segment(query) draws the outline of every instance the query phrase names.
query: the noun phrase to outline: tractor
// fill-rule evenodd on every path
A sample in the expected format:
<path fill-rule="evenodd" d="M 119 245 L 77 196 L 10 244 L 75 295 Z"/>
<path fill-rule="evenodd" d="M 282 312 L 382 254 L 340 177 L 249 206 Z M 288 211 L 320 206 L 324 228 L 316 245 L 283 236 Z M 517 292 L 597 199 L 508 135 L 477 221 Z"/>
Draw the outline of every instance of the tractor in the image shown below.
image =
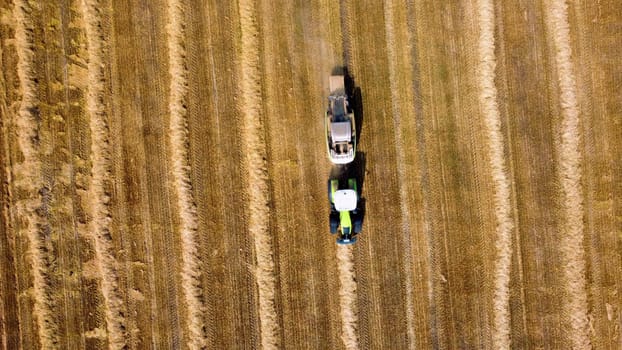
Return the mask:
<path fill-rule="evenodd" d="M 357 182 L 355 178 L 349 178 L 345 184 L 338 179 L 332 179 L 328 181 L 328 194 L 330 205 L 330 233 L 334 234 L 338 233 L 337 244 L 352 244 L 356 242 L 355 235 L 361 232 L 363 219 L 363 212 L 359 206 L 360 199 L 357 189 Z"/>

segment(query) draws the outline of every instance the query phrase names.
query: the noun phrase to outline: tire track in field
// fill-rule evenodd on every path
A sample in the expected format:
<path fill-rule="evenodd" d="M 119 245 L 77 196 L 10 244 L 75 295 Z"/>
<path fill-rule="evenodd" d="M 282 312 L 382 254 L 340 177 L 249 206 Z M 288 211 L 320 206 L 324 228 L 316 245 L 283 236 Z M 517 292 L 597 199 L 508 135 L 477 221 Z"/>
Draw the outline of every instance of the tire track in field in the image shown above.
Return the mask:
<path fill-rule="evenodd" d="M 280 334 L 275 305 L 275 292 L 276 284 L 275 269 L 271 237 L 268 231 L 269 225 L 269 197 L 266 141 L 261 109 L 262 100 L 260 78 L 259 45 L 259 30 L 255 13 L 256 12 L 253 0 L 240 0 L 239 5 L 241 32 L 241 71 L 239 108 L 243 117 L 242 140 L 246 149 L 245 164 L 248 174 L 249 218 L 248 225 L 250 234 L 254 241 L 256 258 L 256 266 L 255 275 L 257 282 L 259 298 L 259 311 L 261 335 L 261 345 L 263 349 L 279 348 L 278 334 Z"/>
<path fill-rule="evenodd" d="M 173 178 L 173 184 L 177 199 L 177 205 L 179 212 L 182 255 L 182 287 L 187 309 L 187 322 L 190 334 L 188 345 L 191 349 L 205 348 L 207 344 L 207 338 L 204 315 L 206 309 L 200 280 L 201 274 L 200 262 L 197 238 L 198 223 L 196 206 L 192 193 L 192 186 L 190 175 L 188 125 L 187 117 L 188 79 L 188 72 L 186 68 L 186 52 L 184 40 L 185 32 L 183 23 L 184 19 L 184 11 L 183 4 L 176 0 L 169 0 L 168 5 L 168 19 L 167 28 L 169 56 L 170 85 L 169 107 L 170 119 L 171 159 Z"/>
<path fill-rule="evenodd" d="M 426 127 L 424 121 L 424 110 L 428 109 L 426 100 L 422 95 L 422 81 L 420 48 L 422 44 L 418 41 L 420 20 L 418 16 L 420 11 L 415 0 L 407 0 L 407 12 L 410 41 L 411 83 L 413 100 L 412 104 L 415 129 L 415 136 L 412 140 L 417 153 L 415 162 L 420 170 L 420 176 L 421 210 L 421 244 L 426 248 L 419 248 L 420 255 L 425 255 L 425 272 L 421 276 L 423 283 L 427 288 L 427 294 L 420 299 L 427 300 L 427 310 L 428 318 L 426 323 L 420 322 L 428 329 L 425 337 L 418 333 L 418 344 L 426 345 L 436 349 L 440 347 L 435 325 L 440 324 L 438 308 L 435 302 L 434 283 L 434 264 L 435 258 L 433 246 L 434 239 L 431 224 L 433 217 L 429 196 L 430 190 L 430 169 L 427 161 L 428 147 L 425 138 Z"/>
<path fill-rule="evenodd" d="M 415 87 L 415 91 L 416 145 L 418 153 L 418 163 L 421 170 L 421 187 L 423 211 L 423 231 L 426 239 L 428 263 L 427 270 L 428 275 L 427 282 L 428 292 L 426 296 L 429 307 L 429 318 L 428 327 L 430 335 L 430 341 L 428 345 L 435 349 L 446 347 L 447 332 L 445 322 L 448 317 L 450 306 L 441 299 L 446 288 L 439 278 L 443 274 L 444 254 L 439 247 L 437 231 L 442 232 L 446 230 L 443 220 L 444 213 L 441 209 L 437 210 L 436 203 L 444 200 L 437 189 L 436 183 L 441 181 L 442 175 L 442 168 L 437 171 L 431 159 L 435 158 L 442 159 L 444 155 L 440 154 L 441 139 L 435 131 L 437 123 L 434 110 L 435 100 L 432 91 L 434 90 L 432 82 L 426 81 L 425 77 L 433 76 L 431 61 L 435 59 L 433 50 L 427 40 L 413 40 L 412 51 L 414 76 L 412 80 Z M 431 12 L 424 3 L 419 1 L 409 0 L 409 4 L 412 8 L 411 23 L 411 31 L 416 38 L 425 37 L 426 30 L 432 31 L 434 27 L 432 24 L 433 16 L 426 15 Z M 428 135 L 432 135 L 431 140 L 427 141 Z M 426 114 L 430 115 L 428 122 Z"/>
<path fill-rule="evenodd" d="M 572 349 L 587 349 L 591 348 L 589 333 L 585 252 L 583 247 L 584 231 L 583 219 L 584 215 L 581 181 L 582 174 L 581 167 L 582 157 L 579 148 L 581 141 L 579 108 L 578 110 L 576 78 L 573 71 L 567 5 L 564 0 L 555 0 L 550 2 L 545 2 L 548 6 L 546 13 L 546 21 L 548 29 L 551 34 L 555 51 L 555 61 L 560 93 L 561 121 L 561 135 L 559 147 L 559 168 L 558 179 L 561 189 L 561 206 L 563 215 L 562 234 L 560 245 L 566 299 L 563 306 L 566 315 L 569 328 L 565 330 L 567 339 L 571 341 Z"/>
<path fill-rule="evenodd" d="M 17 301 L 17 288 L 15 287 L 17 279 L 17 272 L 15 258 L 15 240 L 10 233 L 13 229 L 13 218 L 11 214 L 12 192 L 10 185 L 12 182 L 10 149 L 8 139 L 8 126 L 12 118 L 7 105 L 8 100 L 4 99 L 0 101 L 0 114 L 7 116 L 0 119 L 0 160 L 3 173 L 0 178 L 2 182 L 0 186 L 0 234 L 0 257 L 3 261 L 0 282 L 0 343 L 3 349 L 16 348 L 19 343 L 17 339 L 20 332 L 16 332 L 9 327 L 7 320 L 15 320 L 19 323 Z M 0 75 L 0 94 L 6 96 L 7 87 L 4 73 Z M 4 43 L 0 43 L 0 62 L 4 62 Z M 6 7 L 0 7 L 0 11 L 5 11 Z M 0 15 L 0 21 L 2 21 L 2 15 Z"/>
<path fill-rule="evenodd" d="M 23 156 L 22 163 L 14 165 L 14 186 L 29 192 L 29 198 L 16 200 L 15 207 L 17 218 L 23 220 L 23 225 L 18 226 L 24 231 L 28 241 L 27 253 L 30 259 L 33 278 L 32 296 L 34 300 L 33 313 L 37 323 L 41 348 L 48 349 L 58 348 L 60 329 L 54 313 L 55 306 L 52 299 L 47 268 L 52 264 L 44 238 L 49 231 L 49 224 L 41 212 L 45 211 L 43 200 L 45 190 L 42 178 L 42 164 L 39 158 L 39 142 L 38 99 L 36 95 L 36 83 L 33 70 L 34 64 L 34 26 L 30 17 L 33 10 L 28 1 L 17 0 L 14 5 L 13 14 L 15 25 L 15 45 L 18 58 L 17 71 L 22 96 L 15 122 L 19 146 Z"/>
<path fill-rule="evenodd" d="M 512 248 L 512 234 L 514 227 L 512 216 L 511 186 L 504 154 L 504 138 L 501 128 L 501 119 L 497 99 L 497 90 L 495 84 L 496 65 L 494 32 L 495 28 L 494 5 L 492 0 L 478 0 L 478 7 L 479 36 L 478 45 L 479 65 L 478 70 L 479 95 L 480 105 L 482 110 L 487 134 L 489 163 L 495 192 L 494 199 L 497 234 L 495 242 L 496 252 L 495 260 L 493 308 L 494 316 L 493 348 L 508 349 L 511 343 L 510 334 L 511 321 L 509 300 L 510 294 L 509 288 L 511 268 Z"/>
<path fill-rule="evenodd" d="M 572 10 L 578 29 L 575 39 L 578 43 L 574 58 L 580 62 L 583 69 L 577 68 L 576 74 L 578 90 L 577 100 L 582 114 L 582 127 L 583 151 L 585 163 L 589 165 L 584 168 L 582 174 L 585 186 L 585 211 L 586 215 L 585 234 L 587 244 L 586 273 L 589 277 L 588 285 L 589 291 L 589 311 L 593 321 L 590 326 L 591 346 L 596 349 L 615 348 L 616 340 L 618 348 L 622 347 L 622 341 L 613 333 L 619 333 L 619 328 L 605 326 L 609 320 L 619 319 L 612 312 L 609 296 L 605 289 L 591 286 L 603 286 L 610 282 L 609 261 L 614 255 L 619 262 L 622 257 L 604 247 L 617 247 L 615 236 L 603 232 L 615 232 L 611 222 L 606 216 L 613 217 L 615 206 L 611 203 L 607 205 L 608 209 L 604 210 L 597 206 L 599 189 L 610 185 L 605 185 L 596 180 L 601 176 L 608 173 L 622 174 L 620 170 L 611 169 L 604 171 L 595 160 L 602 157 L 602 151 L 608 152 L 605 158 L 607 163 L 612 164 L 620 158 L 615 146 L 609 146 L 611 140 L 617 137 L 611 131 L 620 129 L 615 127 L 607 131 L 603 130 L 605 119 L 600 117 L 606 115 L 609 97 L 605 97 L 604 81 L 595 77 L 590 74 L 596 64 L 602 64 L 595 57 L 607 52 L 597 38 L 601 32 L 590 25 L 595 11 L 602 11 L 603 5 L 595 8 L 586 7 L 583 3 L 575 2 Z M 609 13 L 617 13 L 618 24 L 622 13 L 622 2 L 616 2 L 616 9 L 606 5 Z M 619 34 L 616 41 L 618 53 L 621 42 Z M 608 79 L 620 77 L 619 73 L 610 75 Z M 610 188 L 613 198 L 617 197 L 614 188 Z M 611 95 L 611 99 L 619 99 L 619 91 L 617 95 Z M 601 27 L 603 31 L 608 31 L 607 27 Z M 620 276 L 619 269 L 615 276 Z M 619 281 L 616 288 L 620 290 Z M 611 71 L 605 67 L 605 71 Z"/>
<path fill-rule="evenodd" d="M 119 349 L 127 346 L 126 320 L 116 267 L 118 263 L 114 255 L 111 233 L 111 224 L 110 195 L 107 189 L 111 181 L 111 151 L 109 129 L 107 122 L 105 87 L 107 83 L 105 76 L 106 58 L 107 50 L 105 46 L 106 36 L 101 15 L 104 10 L 101 0 L 81 0 L 80 5 L 80 10 L 84 19 L 88 53 L 88 90 L 86 99 L 91 135 L 91 156 L 92 166 L 89 193 L 88 211 L 91 217 L 90 229 L 94 244 L 97 267 L 101 276 L 101 287 L 104 300 L 109 346 L 114 349 Z"/>
<path fill-rule="evenodd" d="M 410 227 L 409 218 L 411 218 L 407 195 L 407 190 L 404 180 L 407 176 L 404 168 L 405 160 L 404 152 L 405 148 L 403 144 L 401 119 L 402 109 L 400 103 L 400 95 L 405 93 L 405 91 L 400 92 L 398 73 L 411 76 L 412 72 L 400 70 L 398 66 L 399 55 L 395 44 L 396 28 L 394 17 L 395 5 L 392 0 L 384 0 L 384 16 L 386 40 L 386 46 L 389 65 L 389 80 L 390 84 L 393 115 L 395 139 L 395 149 L 397 161 L 398 179 L 400 197 L 401 221 L 403 239 L 404 265 L 405 282 L 407 328 L 408 342 L 414 348 L 415 340 L 415 336 L 413 296 L 413 286 L 412 275 L 409 270 L 413 267 L 411 252 L 411 243 L 410 238 L 412 231 Z"/>

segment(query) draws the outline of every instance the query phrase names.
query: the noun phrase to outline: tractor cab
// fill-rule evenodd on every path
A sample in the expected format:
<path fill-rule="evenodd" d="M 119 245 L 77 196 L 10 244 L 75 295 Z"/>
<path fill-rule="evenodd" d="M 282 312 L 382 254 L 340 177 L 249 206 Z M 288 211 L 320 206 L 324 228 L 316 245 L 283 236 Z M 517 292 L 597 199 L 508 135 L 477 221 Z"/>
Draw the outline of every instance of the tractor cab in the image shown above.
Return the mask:
<path fill-rule="evenodd" d="M 356 209 L 358 200 L 358 196 L 355 190 L 351 189 L 343 189 L 341 190 L 337 190 L 333 195 L 333 205 L 337 211 L 351 211 Z"/>

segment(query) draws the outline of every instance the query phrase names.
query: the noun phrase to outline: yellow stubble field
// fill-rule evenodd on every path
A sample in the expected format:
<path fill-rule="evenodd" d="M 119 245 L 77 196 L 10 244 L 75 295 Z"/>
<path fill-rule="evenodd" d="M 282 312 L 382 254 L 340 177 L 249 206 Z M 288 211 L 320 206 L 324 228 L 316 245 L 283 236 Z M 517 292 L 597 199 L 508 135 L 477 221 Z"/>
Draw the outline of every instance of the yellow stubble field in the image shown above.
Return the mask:
<path fill-rule="evenodd" d="M 1 117 L 0 342 L 1 349 L 157 348 L 172 349 L 284 348 L 289 349 L 433 349 L 497 348 L 614 349 L 621 348 L 622 206 L 622 70 L 619 63 L 622 44 L 622 5 L 616 1 L 539 1 L 530 3 L 501 1 L 358 1 L 70 0 L 52 1 L 0 0 Z M 365 210 L 363 230 L 354 246 L 338 246 L 329 232 L 326 183 L 332 171 L 325 147 L 323 119 L 330 73 L 345 66 L 355 87 L 354 100 L 360 134 L 356 163 Z"/>

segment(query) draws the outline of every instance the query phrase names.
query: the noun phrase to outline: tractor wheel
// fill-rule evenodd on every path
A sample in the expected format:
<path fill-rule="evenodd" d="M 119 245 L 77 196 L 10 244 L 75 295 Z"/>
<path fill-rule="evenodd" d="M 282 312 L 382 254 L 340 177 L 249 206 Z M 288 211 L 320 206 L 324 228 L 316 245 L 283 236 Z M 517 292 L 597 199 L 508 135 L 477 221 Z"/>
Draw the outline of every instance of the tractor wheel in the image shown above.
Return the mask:
<path fill-rule="evenodd" d="M 339 216 L 338 212 L 331 212 L 330 217 L 330 230 L 331 234 L 333 234 L 337 233 L 338 229 L 340 223 Z"/>
<path fill-rule="evenodd" d="M 360 233 L 362 230 L 363 219 L 361 215 L 356 215 L 354 216 L 353 225 L 353 232 L 356 234 Z"/>

